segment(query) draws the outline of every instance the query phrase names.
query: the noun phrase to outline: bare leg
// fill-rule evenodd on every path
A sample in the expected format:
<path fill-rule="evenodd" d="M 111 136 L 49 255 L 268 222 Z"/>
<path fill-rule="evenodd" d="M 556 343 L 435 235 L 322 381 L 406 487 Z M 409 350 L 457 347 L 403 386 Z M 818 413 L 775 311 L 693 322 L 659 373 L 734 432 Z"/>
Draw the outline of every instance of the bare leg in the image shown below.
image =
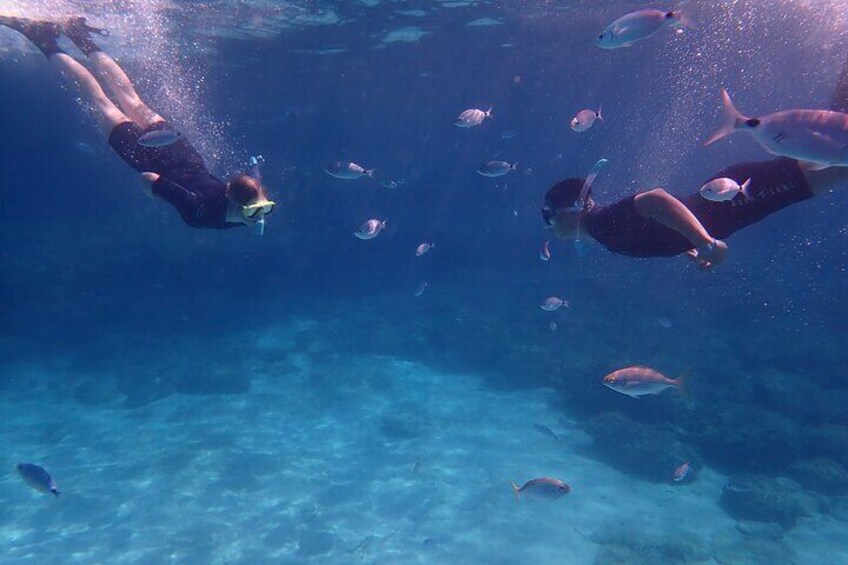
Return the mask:
<path fill-rule="evenodd" d="M 65 53 L 61 52 L 52 55 L 49 59 L 51 65 L 67 78 L 76 83 L 87 100 L 99 110 L 99 124 L 107 139 L 114 127 L 123 122 L 130 120 L 106 95 L 95 77 L 80 63 Z"/>
<path fill-rule="evenodd" d="M 155 123 L 165 121 L 160 115 L 152 110 L 141 100 L 129 78 L 120 66 L 108 55 L 102 51 L 95 51 L 88 56 L 94 70 L 101 82 L 105 84 L 120 108 L 129 118 L 143 129 Z"/>

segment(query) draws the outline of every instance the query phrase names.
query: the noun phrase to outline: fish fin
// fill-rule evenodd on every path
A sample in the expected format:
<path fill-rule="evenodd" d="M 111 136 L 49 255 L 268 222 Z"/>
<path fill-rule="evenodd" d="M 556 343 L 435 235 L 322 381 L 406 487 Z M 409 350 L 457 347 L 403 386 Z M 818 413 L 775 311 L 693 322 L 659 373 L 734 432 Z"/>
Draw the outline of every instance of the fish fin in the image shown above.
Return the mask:
<path fill-rule="evenodd" d="M 515 482 L 511 482 L 511 486 L 515 496 L 517 502 L 519 500 L 520 488 Z"/>
<path fill-rule="evenodd" d="M 674 385 L 676 389 L 681 395 L 687 401 L 691 400 L 691 392 L 688 386 L 688 382 L 690 375 L 689 368 L 683 372 L 683 373 L 673 380 Z"/>
<path fill-rule="evenodd" d="M 722 138 L 732 133 L 741 125 L 746 122 L 748 118 L 741 114 L 735 107 L 726 89 L 722 89 L 721 93 L 723 108 L 723 123 L 715 133 L 707 140 L 702 144 L 705 146 L 709 145 Z"/>
<path fill-rule="evenodd" d="M 820 163 L 809 161 L 799 161 L 803 170 L 808 171 L 818 171 L 826 169 L 831 167 L 833 165 Z"/>
<path fill-rule="evenodd" d="M 740 192 L 746 200 L 751 199 L 750 189 L 751 179 L 752 178 L 748 178 L 740 187 Z"/>
<path fill-rule="evenodd" d="M 602 104 L 600 104 L 598 109 L 596 113 L 596 118 L 603 122 L 604 120 L 602 116 Z"/>

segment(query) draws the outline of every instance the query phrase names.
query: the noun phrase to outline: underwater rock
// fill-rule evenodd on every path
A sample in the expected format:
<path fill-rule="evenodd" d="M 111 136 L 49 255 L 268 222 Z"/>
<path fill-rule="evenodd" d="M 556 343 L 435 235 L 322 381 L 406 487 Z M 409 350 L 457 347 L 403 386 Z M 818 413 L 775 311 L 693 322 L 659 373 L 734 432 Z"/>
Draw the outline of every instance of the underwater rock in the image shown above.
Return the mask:
<path fill-rule="evenodd" d="M 848 426 L 840 425 L 824 425 L 824 426 L 813 428 L 809 428 L 804 435 L 803 450 L 804 454 L 811 458 L 817 458 L 824 457 L 832 459 L 844 467 L 848 468 Z"/>
<path fill-rule="evenodd" d="M 841 495 L 848 494 L 848 470 L 832 459 L 824 458 L 819 459 L 799 461 L 789 467 L 788 474 L 806 488 L 828 495 Z"/>
<path fill-rule="evenodd" d="M 173 383 L 167 379 L 147 374 L 128 373 L 116 378 L 116 384 L 119 391 L 126 395 L 123 406 L 132 409 L 146 406 L 156 401 L 170 396 L 174 391 Z"/>
<path fill-rule="evenodd" d="M 755 400 L 766 408 L 795 419 L 810 422 L 832 421 L 842 415 L 839 404 L 829 409 L 823 409 L 830 406 L 829 395 L 814 382 L 802 376 L 791 375 L 780 371 L 771 371 L 766 374 L 754 380 L 753 392 Z M 832 408 L 837 408 L 836 414 Z"/>
<path fill-rule="evenodd" d="M 780 565 L 799 565 L 800 563 L 794 550 L 782 541 L 744 534 L 736 528 L 718 532 L 712 537 L 709 553 L 714 561 L 723 565 L 757 564 Z M 781 529 L 779 525 L 773 524 L 771 526 Z"/>
<path fill-rule="evenodd" d="M 775 523 L 787 530 L 795 526 L 799 517 L 813 515 L 818 509 L 818 501 L 804 493 L 799 485 L 790 479 L 769 477 L 764 475 L 750 475 L 739 477 L 732 477 L 723 489 L 720 501 L 720 505 L 733 519 Z"/>
<path fill-rule="evenodd" d="M 736 524 L 736 530 L 744 535 L 769 540 L 776 540 L 780 539 L 784 536 L 785 530 L 780 524 L 769 522 L 745 521 L 741 521 Z"/>
<path fill-rule="evenodd" d="M 591 535 L 591 540 L 601 546 L 594 561 L 595 565 L 630 565 L 679 564 L 705 562 L 709 557 L 701 539 L 691 534 L 680 533 L 670 536 L 648 534 L 640 530 L 623 530 L 617 526 L 603 529 Z"/>
<path fill-rule="evenodd" d="M 735 404 L 700 413 L 697 421 L 692 424 L 691 431 L 694 441 L 701 446 L 706 457 L 725 468 L 749 471 L 759 471 L 784 468 L 799 458 L 801 447 L 801 432 L 798 425 L 777 413 L 751 406 Z"/>
<path fill-rule="evenodd" d="M 301 532 L 299 541 L 297 555 L 309 558 L 316 557 L 328 554 L 332 551 L 336 543 L 337 537 L 333 534 L 327 531 L 320 531 L 312 532 L 308 530 Z"/>
<path fill-rule="evenodd" d="M 603 460 L 625 473 L 655 482 L 665 482 L 669 480 L 674 469 L 683 461 L 693 461 L 698 458 L 694 449 L 682 443 L 682 433 L 672 426 L 661 424 L 645 424 L 637 422 L 617 412 L 606 412 L 587 420 L 586 430 L 594 439 L 593 448 Z"/>

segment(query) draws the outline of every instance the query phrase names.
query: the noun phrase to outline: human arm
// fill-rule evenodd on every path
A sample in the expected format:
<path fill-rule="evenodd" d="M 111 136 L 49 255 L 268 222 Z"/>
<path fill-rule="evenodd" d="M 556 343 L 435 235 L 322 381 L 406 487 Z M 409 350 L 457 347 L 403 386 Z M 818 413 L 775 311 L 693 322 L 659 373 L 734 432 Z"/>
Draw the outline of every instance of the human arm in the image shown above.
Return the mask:
<path fill-rule="evenodd" d="M 704 268 L 710 268 L 722 262 L 728 249 L 726 244 L 712 237 L 693 213 L 679 200 L 660 187 L 635 195 L 633 202 L 636 212 L 641 216 L 655 221 L 679 233 L 692 244 L 692 250 L 688 252 L 689 256 L 697 261 Z"/>

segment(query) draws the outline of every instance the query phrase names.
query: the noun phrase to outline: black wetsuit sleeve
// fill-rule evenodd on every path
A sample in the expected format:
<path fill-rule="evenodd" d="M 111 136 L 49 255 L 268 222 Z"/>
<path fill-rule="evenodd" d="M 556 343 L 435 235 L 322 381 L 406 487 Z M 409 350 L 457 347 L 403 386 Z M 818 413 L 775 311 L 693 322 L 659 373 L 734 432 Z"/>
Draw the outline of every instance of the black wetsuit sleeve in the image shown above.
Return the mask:
<path fill-rule="evenodd" d="M 152 192 L 161 197 L 177 208 L 181 215 L 185 218 L 184 211 L 192 211 L 197 207 L 199 199 L 197 194 L 182 186 L 160 175 L 158 179 L 154 183 L 152 187 Z"/>
<path fill-rule="evenodd" d="M 204 174 L 187 177 L 185 184 L 179 183 L 160 175 L 159 179 L 154 183 L 152 189 L 153 193 L 163 198 L 176 208 L 185 223 L 192 227 L 199 228 L 227 229 L 242 226 L 243 224 L 226 222 L 226 215 L 228 207 L 223 183 L 211 175 Z"/>

